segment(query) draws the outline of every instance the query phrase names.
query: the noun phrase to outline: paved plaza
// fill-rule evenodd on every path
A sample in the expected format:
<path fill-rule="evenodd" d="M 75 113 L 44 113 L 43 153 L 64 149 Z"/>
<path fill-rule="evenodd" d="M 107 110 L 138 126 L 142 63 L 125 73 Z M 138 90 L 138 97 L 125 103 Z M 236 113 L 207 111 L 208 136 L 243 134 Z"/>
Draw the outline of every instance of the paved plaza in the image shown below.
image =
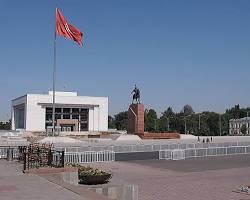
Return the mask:
<path fill-rule="evenodd" d="M 111 171 L 113 174 L 113 178 L 109 184 L 111 185 L 130 184 L 138 185 L 139 191 L 139 200 L 201 200 L 237 200 L 250 199 L 250 196 L 233 192 L 232 191 L 242 184 L 250 184 L 250 162 L 249 155 L 241 155 L 243 156 L 211 157 L 176 161 L 150 160 L 138 161 L 95 164 L 93 166 L 102 168 Z"/>
<path fill-rule="evenodd" d="M 122 162 L 94 163 L 91 166 L 109 171 L 114 175 L 109 184 L 103 185 L 105 187 L 117 187 L 127 185 L 131 185 L 138 189 L 138 199 L 141 200 L 206 200 L 245 200 L 250 199 L 250 196 L 233 192 L 236 188 L 242 184 L 246 185 L 250 184 L 250 162 L 249 155 L 236 155 L 230 156 L 195 158 L 177 161 L 167 160 L 142 160 Z M 22 174 L 22 165 L 16 162 L 8 162 L 4 160 L 0 160 L 0 200 L 32 200 L 36 199 L 45 200 L 105 200 L 105 197 L 88 190 L 88 186 L 74 186 L 61 182 L 53 175 L 44 175 Z M 89 186 L 92 187 L 103 187 L 101 186 Z"/>
<path fill-rule="evenodd" d="M 73 187 L 67 187 L 67 184 L 62 183 L 57 185 L 53 180 L 49 180 L 49 181 L 45 178 L 41 176 L 30 174 L 22 174 L 22 166 L 16 162 L 8 162 L 4 160 L 0 160 L 0 200 L 107 200 L 107 198 L 95 193 L 88 190 L 82 187 L 79 192 L 79 188 Z"/>

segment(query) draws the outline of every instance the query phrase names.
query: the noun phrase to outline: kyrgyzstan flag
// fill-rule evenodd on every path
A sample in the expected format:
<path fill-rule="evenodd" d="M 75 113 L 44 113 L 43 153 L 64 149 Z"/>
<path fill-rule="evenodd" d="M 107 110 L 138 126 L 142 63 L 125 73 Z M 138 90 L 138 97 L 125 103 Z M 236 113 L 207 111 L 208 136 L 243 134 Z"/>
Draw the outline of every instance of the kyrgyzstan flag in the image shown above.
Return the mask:
<path fill-rule="evenodd" d="M 60 9 L 56 9 L 56 34 L 75 41 L 76 42 L 81 46 L 82 46 L 82 35 L 83 35 L 81 31 L 77 28 L 68 23 L 62 14 L 59 10 Z"/>

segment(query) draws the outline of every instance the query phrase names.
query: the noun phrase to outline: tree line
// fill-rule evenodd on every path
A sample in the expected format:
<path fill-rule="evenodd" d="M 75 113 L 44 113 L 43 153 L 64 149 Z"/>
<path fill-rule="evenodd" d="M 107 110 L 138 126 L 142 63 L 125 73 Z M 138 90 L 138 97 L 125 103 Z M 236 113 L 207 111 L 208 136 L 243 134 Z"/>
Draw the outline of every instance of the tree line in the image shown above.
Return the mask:
<path fill-rule="evenodd" d="M 174 112 L 172 108 L 168 107 L 166 110 L 161 113 L 160 117 L 158 117 L 156 111 L 153 109 L 145 109 L 144 120 L 145 131 L 150 132 L 177 132 L 182 134 L 205 135 L 203 136 L 212 135 L 229 135 L 229 119 L 237 119 L 245 117 L 250 113 L 250 108 L 240 108 L 239 104 L 233 107 L 228 109 L 222 114 L 214 112 L 208 111 L 204 111 L 201 113 L 195 113 L 193 109 L 190 105 L 185 105 L 180 112 Z M 128 111 L 123 111 L 113 116 L 109 116 L 108 119 L 109 128 L 115 128 L 119 130 L 126 130 L 128 122 Z"/>

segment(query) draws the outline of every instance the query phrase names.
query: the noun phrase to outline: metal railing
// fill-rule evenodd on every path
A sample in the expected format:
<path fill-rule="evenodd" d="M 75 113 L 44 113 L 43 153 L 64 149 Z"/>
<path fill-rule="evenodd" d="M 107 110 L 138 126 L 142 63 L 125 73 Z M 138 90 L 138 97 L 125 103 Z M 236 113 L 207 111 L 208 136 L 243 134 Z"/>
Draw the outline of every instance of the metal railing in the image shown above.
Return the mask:
<path fill-rule="evenodd" d="M 218 156 L 233 155 L 246 154 L 250 154 L 250 146 L 229 146 L 227 147 L 220 147 L 200 148 L 195 148 L 183 149 L 167 150 L 163 150 L 159 151 L 159 159 L 172 160 L 179 160 L 189 158 L 203 157 L 210 156 Z"/>
<path fill-rule="evenodd" d="M 211 143 L 177 143 L 169 144 L 163 143 L 141 144 L 130 144 L 108 145 L 97 145 L 93 144 L 88 146 L 68 147 L 60 147 L 55 149 L 59 150 L 63 150 L 66 152 L 74 153 L 72 152 L 78 153 L 90 151 L 92 152 L 107 151 L 111 151 L 116 153 L 120 153 L 141 152 L 149 152 L 165 150 L 182 149 L 194 149 L 222 147 L 241 146 L 250 146 L 250 142 L 229 142 L 217 143 L 213 143 L 209 142 Z"/>
<path fill-rule="evenodd" d="M 15 147 L 16 148 L 10 147 L 0 147 L 0 159 L 7 159 L 8 153 L 10 152 L 13 154 L 11 155 L 13 159 L 15 159 L 19 157 L 19 148 Z"/>
<path fill-rule="evenodd" d="M 101 162 L 107 162 L 114 161 L 115 159 L 115 153 L 112 151 L 86 151 L 84 152 L 65 152 L 64 159 L 65 163 L 84 163 Z"/>

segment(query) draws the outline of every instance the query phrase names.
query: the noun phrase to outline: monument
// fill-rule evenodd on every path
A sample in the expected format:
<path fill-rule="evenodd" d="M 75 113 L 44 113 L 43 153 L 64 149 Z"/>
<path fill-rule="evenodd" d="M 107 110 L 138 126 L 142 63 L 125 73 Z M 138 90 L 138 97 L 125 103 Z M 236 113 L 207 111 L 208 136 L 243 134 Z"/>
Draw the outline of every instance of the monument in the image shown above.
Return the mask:
<path fill-rule="evenodd" d="M 144 106 L 141 102 L 140 104 L 140 91 L 135 84 L 135 89 L 130 93 L 133 94 L 133 98 L 132 103 L 129 107 L 128 112 L 128 133 L 131 134 L 135 134 L 139 136 L 143 135 L 144 133 Z"/>
<path fill-rule="evenodd" d="M 128 112 L 128 128 L 127 130 L 128 134 L 133 134 L 138 136 L 143 139 L 176 139 L 180 138 L 180 134 L 178 133 L 171 133 L 165 132 L 155 133 L 144 132 L 144 106 L 140 101 L 140 91 L 135 84 L 135 89 L 130 93 L 133 94 L 133 98 L 132 103 L 129 107 Z"/>

